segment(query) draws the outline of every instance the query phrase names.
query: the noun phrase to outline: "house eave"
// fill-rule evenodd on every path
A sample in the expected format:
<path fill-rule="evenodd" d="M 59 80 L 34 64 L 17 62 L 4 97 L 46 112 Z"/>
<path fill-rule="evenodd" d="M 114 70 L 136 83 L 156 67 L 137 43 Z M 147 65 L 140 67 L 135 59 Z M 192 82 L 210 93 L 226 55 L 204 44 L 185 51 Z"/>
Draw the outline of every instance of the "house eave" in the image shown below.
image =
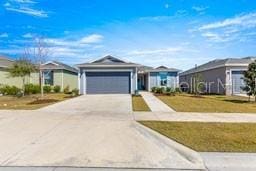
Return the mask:
<path fill-rule="evenodd" d="M 192 74 L 196 73 L 210 70 L 224 67 L 248 67 L 249 64 L 243 64 L 235 63 L 237 64 L 233 63 L 235 64 L 229 64 L 219 65 L 212 67 L 211 67 L 204 69 L 200 69 L 189 72 L 186 72 L 186 71 L 182 73 L 178 74 L 181 76 L 188 75 L 188 74 Z"/>
<path fill-rule="evenodd" d="M 79 68 L 102 68 L 106 67 L 113 68 L 121 68 L 119 67 L 123 68 L 121 67 L 128 68 L 130 67 L 135 68 L 139 66 L 140 65 L 75 65 Z"/>

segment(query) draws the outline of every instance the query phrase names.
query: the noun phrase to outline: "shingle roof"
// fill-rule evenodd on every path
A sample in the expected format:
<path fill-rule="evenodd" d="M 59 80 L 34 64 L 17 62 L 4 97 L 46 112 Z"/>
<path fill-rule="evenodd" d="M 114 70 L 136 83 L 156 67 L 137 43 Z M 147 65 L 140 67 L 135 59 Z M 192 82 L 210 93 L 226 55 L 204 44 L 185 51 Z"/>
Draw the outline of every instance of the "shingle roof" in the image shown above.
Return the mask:
<path fill-rule="evenodd" d="M 255 60 L 256 60 L 256 57 L 247 57 L 243 58 L 233 58 L 219 59 L 213 60 L 209 62 L 188 70 L 181 73 L 179 74 L 182 75 L 190 74 L 202 71 L 211 69 L 216 68 L 227 66 L 244 66 L 248 65 Z"/>
<path fill-rule="evenodd" d="M 92 62 L 84 63 L 76 65 L 79 67 L 85 67 L 96 66 L 94 67 L 99 66 L 134 66 L 132 67 L 136 66 L 139 66 L 139 64 L 134 63 L 125 61 L 109 55 L 107 56 L 106 56 L 100 59 L 96 60 Z"/>
<path fill-rule="evenodd" d="M 77 69 L 66 64 L 56 61 L 50 61 L 48 62 L 47 62 L 44 64 L 43 65 L 41 68 L 44 69 L 62 69 L 73 72 L 77 73 L 78 71 Z"/>
<path fill-rule="evenodd" d="M 180 72 L 181 70 L 175 68 L 171 68 L 164 66 L 161 66 L 148 70 L 148 72 Z"/>

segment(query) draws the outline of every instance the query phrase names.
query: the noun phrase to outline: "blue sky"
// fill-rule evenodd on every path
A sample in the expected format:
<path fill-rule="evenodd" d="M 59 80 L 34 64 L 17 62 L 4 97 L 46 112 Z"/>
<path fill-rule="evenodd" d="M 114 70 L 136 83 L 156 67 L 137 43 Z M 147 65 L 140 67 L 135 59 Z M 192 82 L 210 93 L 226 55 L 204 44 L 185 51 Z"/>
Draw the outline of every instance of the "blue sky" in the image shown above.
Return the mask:
<path fill-rule="evenodd" d="M 177 68 L 184 70 L 216 58 L 241 57 L 256 55 L 256 2 L 252 0 L 133 0 L 122 1 L 112 0 L 105 1 L 101 0 L 78 0 L 74 1 L 66 0 L 0 0 L 0 54 L 16 58 L 23 54 L 25 48 L 33 48 L 35 38 L 42 37 L 49 47 L 49 59 L 58 60 L 70 64 L 75 64 L 90 61 L 104 56 L 109 54 L 130 61 L 152 66 L 164 65 Z"/>

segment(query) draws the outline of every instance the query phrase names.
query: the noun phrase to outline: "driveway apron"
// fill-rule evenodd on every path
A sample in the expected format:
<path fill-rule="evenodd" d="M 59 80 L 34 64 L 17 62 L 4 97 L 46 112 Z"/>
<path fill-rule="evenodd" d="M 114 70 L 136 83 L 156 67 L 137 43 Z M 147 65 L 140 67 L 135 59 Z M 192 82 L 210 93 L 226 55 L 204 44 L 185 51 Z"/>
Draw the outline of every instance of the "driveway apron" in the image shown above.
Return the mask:
<path fill-rule="evenodd" d="M 131 113 L 131 95 L 88 95 L 69 100 L 35 111 L 0 111 L 0 135 L 1 139 L 0 144 L 0 166 L 54 166 L 112 168 L 138 168 L 187 169 L 202 170 L 205 168 L 201 158 L 198 153 L 179 144 L 141 125 L 134 120 Z"/>

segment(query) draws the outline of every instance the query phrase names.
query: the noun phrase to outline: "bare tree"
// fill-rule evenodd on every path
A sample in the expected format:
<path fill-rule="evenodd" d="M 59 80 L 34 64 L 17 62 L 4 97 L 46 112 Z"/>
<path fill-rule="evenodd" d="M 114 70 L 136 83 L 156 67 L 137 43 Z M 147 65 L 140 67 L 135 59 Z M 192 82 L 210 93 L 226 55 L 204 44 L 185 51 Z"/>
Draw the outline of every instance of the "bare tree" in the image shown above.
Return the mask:
<path fill-rule="evenodd" d="M 47 61 L 49 53 L 49 49 L 45 40 L 42 37 L 38 37 L 34 39 L 34 43 L 32 47 L 28 48 L 25 49 L 25 56 L 26 56 L 32 60 L 34 64 L 38 67 L 39 75 L 39 80 L 41 92 L 41 96 L 43 99 L 44 93 L 43 89 L 44 81 L 44 76 L 43 72 L 42 65 Z"/>

